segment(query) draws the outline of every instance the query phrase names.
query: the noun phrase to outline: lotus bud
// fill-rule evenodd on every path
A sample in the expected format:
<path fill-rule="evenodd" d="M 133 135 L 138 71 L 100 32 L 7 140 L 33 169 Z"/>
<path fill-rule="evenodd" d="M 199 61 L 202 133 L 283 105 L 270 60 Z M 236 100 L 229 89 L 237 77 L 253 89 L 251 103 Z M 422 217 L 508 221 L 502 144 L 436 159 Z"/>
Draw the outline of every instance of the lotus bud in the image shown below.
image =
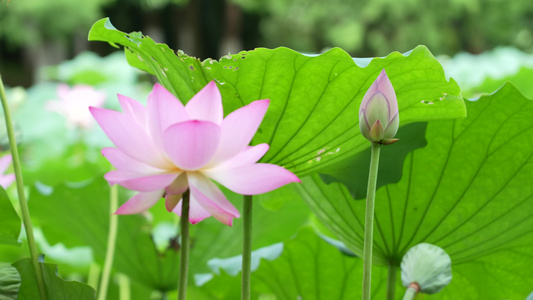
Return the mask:
<path fill-rule="evenodd" d="M 397 99 L 392 85 L 383 68 L 383 70 L 367 91 L 361 103 L 359 114 L 359 122 L 362 135 L 371 142 L 375 142 L 387 145 L 399 141 L 393 137 L 396 135 L 399 125 L 399 117 Z"/>
<path fill-rule="evenodd" d="M 413 288 L 420 292 L 431 294 L 437 293 L 443 288 L 450 283 L 452 279 L 451 264 L 451 260 L 448 254 L 441 248 L 437 246 L 425 243 L 421 243 L 411 248 L 404 256 L 401 263 L 401 274 L 402 284 L 408 288 Z"/>

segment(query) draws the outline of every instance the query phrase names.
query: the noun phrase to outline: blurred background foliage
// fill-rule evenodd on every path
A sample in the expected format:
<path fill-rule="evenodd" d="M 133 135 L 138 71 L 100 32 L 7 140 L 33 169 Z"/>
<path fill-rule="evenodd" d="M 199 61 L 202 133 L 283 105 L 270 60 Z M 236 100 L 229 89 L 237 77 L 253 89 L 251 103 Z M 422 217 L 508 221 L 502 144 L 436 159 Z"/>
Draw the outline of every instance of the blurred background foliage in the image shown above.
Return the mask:
<path fill-rule="evenodd" d="M 114 50 L 103 43 L 87 43 L 87 34 L 90 27 L 97 19 L 108 16 L 117 28 L 126 32 L 141 31 L 157 41 L 166 43 L 173 49 L 182 49 L 185 53 L 202 58 L 217 58 L 229 52 L 235 53 L 243 49 L 285 46 L 301 52 L 318 53 L 336 46 L 341 47 L 353 56 L 360 57 L 383 56 L 393 51 L 405 52 L 420 44 L 427 45 L 435 55 L 443 54 L 452 55 L 462 51 L 475 54 L 492 49 L 497 46 L 511 46 L 526 52 L 533 52 L 533 6 L 530 1 L 478 0 L 410 0 L 398 1 L 388 0 L 360 1 L 332 0 L 328 1 L 308 0 L 105 0 L 84 1 L 64 0 L 53 1 L 37 0 L 15 0 L 6 5 L 6 0 L 0 6 L 0 71 L 9 71 L 10 76 L 4 79 L 8 85 L 22 85 L 26 87 L 39 80 L 37 72 L 40 66 L 57 64 L 85 50 L 95 51 L 102 56 Z"/>

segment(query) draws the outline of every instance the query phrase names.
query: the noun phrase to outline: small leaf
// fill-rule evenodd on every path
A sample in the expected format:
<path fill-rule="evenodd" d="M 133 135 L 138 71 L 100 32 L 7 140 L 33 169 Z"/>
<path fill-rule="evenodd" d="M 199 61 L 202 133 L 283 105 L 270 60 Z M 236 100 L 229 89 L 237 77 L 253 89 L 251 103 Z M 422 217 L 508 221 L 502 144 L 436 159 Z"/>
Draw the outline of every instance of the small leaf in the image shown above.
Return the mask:
<path fill-rule="evenodd" d="M 19 274 L 16 268 L 15 268 L 9 264 L 5 263 L 0 263 L 0 300 L 16 300 L 19 290 L 21 283 L 21 279 Z"/>
<path fill-rule="evenodd" d="M 46 263 L 40 263 L 42 273 L 47 293 L 48 299 L 59 300 L 92 300 L 96 299 L 96 293 L 94 289 L 87 285 L 77 281 L 66 281 L 57 276 L 57 265 Z M 32 263 L 30 257 L 11 264 L 19 271 L 22 282 L 19 292 L 18 300 L 31 300 L 40 299 L 39 292 Z"/>
<path fill-rule="evenodd" d="M 20 219 L 18 215 L 14 209 L 10 200 L 8 196 L 3 187 L 0 186 L 0 244 L 15 245 L 19 245 L 18 238 L 21 228 L 21 223 Z"/>

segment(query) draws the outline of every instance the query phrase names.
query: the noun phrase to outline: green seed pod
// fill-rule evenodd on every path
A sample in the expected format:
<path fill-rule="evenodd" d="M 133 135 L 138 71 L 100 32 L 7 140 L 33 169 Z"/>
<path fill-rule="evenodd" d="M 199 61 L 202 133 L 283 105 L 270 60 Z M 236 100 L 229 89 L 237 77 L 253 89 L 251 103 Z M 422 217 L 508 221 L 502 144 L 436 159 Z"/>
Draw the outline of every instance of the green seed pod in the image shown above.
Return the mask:
<path fill-rule="evenodd" d="M 437 293 L 452 281 L 451 260 L 448 254 L 440 247 L 426 243 L 421 243 L 411 248 L 404 256 L 401 263 L 401 274 L 402 284 L 406 287 L 415 282 L 420 288 L 419 292 L 430 294 Z"/>

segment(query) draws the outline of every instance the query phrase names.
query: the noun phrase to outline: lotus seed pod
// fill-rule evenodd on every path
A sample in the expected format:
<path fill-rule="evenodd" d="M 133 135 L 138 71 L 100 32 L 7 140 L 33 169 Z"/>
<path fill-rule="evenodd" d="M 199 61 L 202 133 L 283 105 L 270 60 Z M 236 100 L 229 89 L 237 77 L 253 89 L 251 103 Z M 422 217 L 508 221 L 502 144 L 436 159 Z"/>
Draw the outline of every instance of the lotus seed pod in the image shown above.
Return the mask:
<path fill-rule="evenodd" d="M 448 254 L 441 248 L 437 246 L 425 243 L 421 243 L 411 248 L 404 256 L 401 263 L 401 274 L 402 284 L 406 287 L 413 283 L 418 284 L 421 293 L 433 294 L 438 292 L 452 281 L 451 260 Z"/>

